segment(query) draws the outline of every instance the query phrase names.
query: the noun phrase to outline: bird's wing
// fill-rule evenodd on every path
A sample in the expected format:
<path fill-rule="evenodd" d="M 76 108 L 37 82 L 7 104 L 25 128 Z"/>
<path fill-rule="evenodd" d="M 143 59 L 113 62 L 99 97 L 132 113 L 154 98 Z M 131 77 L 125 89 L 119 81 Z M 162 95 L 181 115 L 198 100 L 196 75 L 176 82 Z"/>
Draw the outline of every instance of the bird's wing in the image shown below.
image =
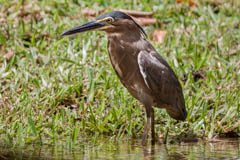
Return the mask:
<path fill-rule="evenodd" d="M 186 118 L 186 112 L 184 99 L 182 91 L 182 88 L 174 72 L 168 64 L 159 54 L 155 52 L 149 53 L 145 51 L 141 51 L 138 56 L 138 66 L 139 64 L 140 71 L 146 84 L 152 92 L 155 97 L 155 100 L 158 105 L 164 105 L 164 108 L 166 108 L 171 117 L 182 120 Z"/>

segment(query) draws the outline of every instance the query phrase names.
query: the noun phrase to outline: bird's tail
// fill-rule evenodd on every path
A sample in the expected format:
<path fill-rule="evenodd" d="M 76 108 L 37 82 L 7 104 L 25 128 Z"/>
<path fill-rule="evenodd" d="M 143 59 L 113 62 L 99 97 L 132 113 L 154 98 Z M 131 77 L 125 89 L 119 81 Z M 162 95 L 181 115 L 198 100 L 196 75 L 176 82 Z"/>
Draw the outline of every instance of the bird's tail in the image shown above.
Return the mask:
<path fill-rule="evenodd" d="M 176 101 L 176 103 L 172 105 L 168 105 L 165 107 L 169 115 L 173 118 L 177 120 L 181 120 L 183 121 L 186 119 L 187 115 L 187 111 L 185 106 L 185 102 L 183 96 L 179 96 L 182 98 L 177 98 Z"/>

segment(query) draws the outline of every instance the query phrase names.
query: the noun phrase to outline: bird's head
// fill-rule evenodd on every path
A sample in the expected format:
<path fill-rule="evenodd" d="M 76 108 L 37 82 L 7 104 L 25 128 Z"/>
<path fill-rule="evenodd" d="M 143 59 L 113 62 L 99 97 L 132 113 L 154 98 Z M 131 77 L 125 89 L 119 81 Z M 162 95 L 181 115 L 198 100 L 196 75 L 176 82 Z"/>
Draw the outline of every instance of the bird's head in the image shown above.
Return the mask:
<path fill-rule="evenodd" d="M 93 21 L 91 21 L 87 23 L 73 28 L 62 33 L 62 36 L 71 35 L 77 33 L 79 33 L 92 30 L 98 30 L 105 31 L 108 35 L 115 34 L 119 34 L 117 33 L 124 34 L 133 34 L 133 33 L 146 36 L 146 34 L 145 32 L 140 25 L 139 25 L 128 15 L 122 12 L 118 11 L 114 11 L 114 12 L 107 13 L 100 16 Z"/>

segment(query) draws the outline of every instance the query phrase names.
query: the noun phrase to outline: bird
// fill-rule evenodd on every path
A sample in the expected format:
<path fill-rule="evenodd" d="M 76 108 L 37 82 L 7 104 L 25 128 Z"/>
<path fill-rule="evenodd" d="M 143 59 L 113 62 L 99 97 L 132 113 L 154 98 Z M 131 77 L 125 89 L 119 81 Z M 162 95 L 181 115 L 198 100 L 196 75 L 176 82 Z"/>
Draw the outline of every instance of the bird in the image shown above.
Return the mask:
<path fill-rule="evenodd" d="M 147 35 L 143 28 L 129 15 L 120 11 L 115 11 L 106 13 L 87 23 L 68 30 L 62 33 L 61 36 L 66 36 L 87 31 L 98 30 L 106 33 L 108 41 L 107 48 L 111 64 L 120 80 L 120 81 L 132 96 L 141 102 L 146 111 L 147 119 L 145 123 L 141 142 L 143 146 L 146 146 L 147 137 L 151 126 L 151 136 L 152 144 L 156 143 L 155 142 L 154 115 L 154 109 L 153 107 L 166 109 L 167 113 L 174 119 L 184 121 L 187 116 L 187 110 L 186 110 L 184 97 L 181 85 L 176 75 L 173 70 L 167 62 L 156 50 L 153 46 L 147 39 Z"/>

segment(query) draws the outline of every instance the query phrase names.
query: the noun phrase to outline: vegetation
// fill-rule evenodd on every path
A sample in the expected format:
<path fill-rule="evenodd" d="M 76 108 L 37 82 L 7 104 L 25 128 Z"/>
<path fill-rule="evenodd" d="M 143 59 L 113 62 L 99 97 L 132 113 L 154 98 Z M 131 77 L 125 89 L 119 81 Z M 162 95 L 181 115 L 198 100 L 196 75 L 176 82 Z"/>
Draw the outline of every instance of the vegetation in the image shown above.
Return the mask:
<path fill-rule="evenodd" d="M 115 2 L 99 0 L 98 1 L 62 0 L 57 1 L 17 0 L 10 1 L 0 0 L 0 132 L 0 140 L 5 144 L 11 144 L 22 145 L 28 143 L 53 143 L 59 139 L 69 139 L 72 143 L 76 143 L 79 137 L 109 135 L 115 138 L 128 137 L 137 137 L 142 134 L 145 120 L 145 110 L 138 101 L 133 98 L 121 84 L 110 63 L 106 49 L 107 39 L 103 32 L 88 32 L 76 36 L 61 38 L 60 34 L 65 30 L 88 21 L 81 13 L 82 8 L 101 9 L 107 8 L 108 12 L 115 8 L 119 8 L 132 10 L 155 11 L 155 17 L 161 20 L 161 24 L 144 28 L 149 36 L 151 42 L 153 31 L 158 28 L 167 31 L 167 35 L 163 43 L 152 42 L 158 51 L 169 63 L 175 71 L 182 83 L 188 114 L 187 120 L 183 122 L 178 122 L 170 118 L 165 110 L 155 109 L 156 115 L 156 130 L 160 137 L 169 129 L 169 134 L 209 138 L 224 136 L 240 135 L 240 43 L 240 4 L 238 0 L 204 0 L 197 2 L 198 6 L 190 6 L 186 3 L 178 4 L 175 0 L 131 1 L 123 1 Z"/>

